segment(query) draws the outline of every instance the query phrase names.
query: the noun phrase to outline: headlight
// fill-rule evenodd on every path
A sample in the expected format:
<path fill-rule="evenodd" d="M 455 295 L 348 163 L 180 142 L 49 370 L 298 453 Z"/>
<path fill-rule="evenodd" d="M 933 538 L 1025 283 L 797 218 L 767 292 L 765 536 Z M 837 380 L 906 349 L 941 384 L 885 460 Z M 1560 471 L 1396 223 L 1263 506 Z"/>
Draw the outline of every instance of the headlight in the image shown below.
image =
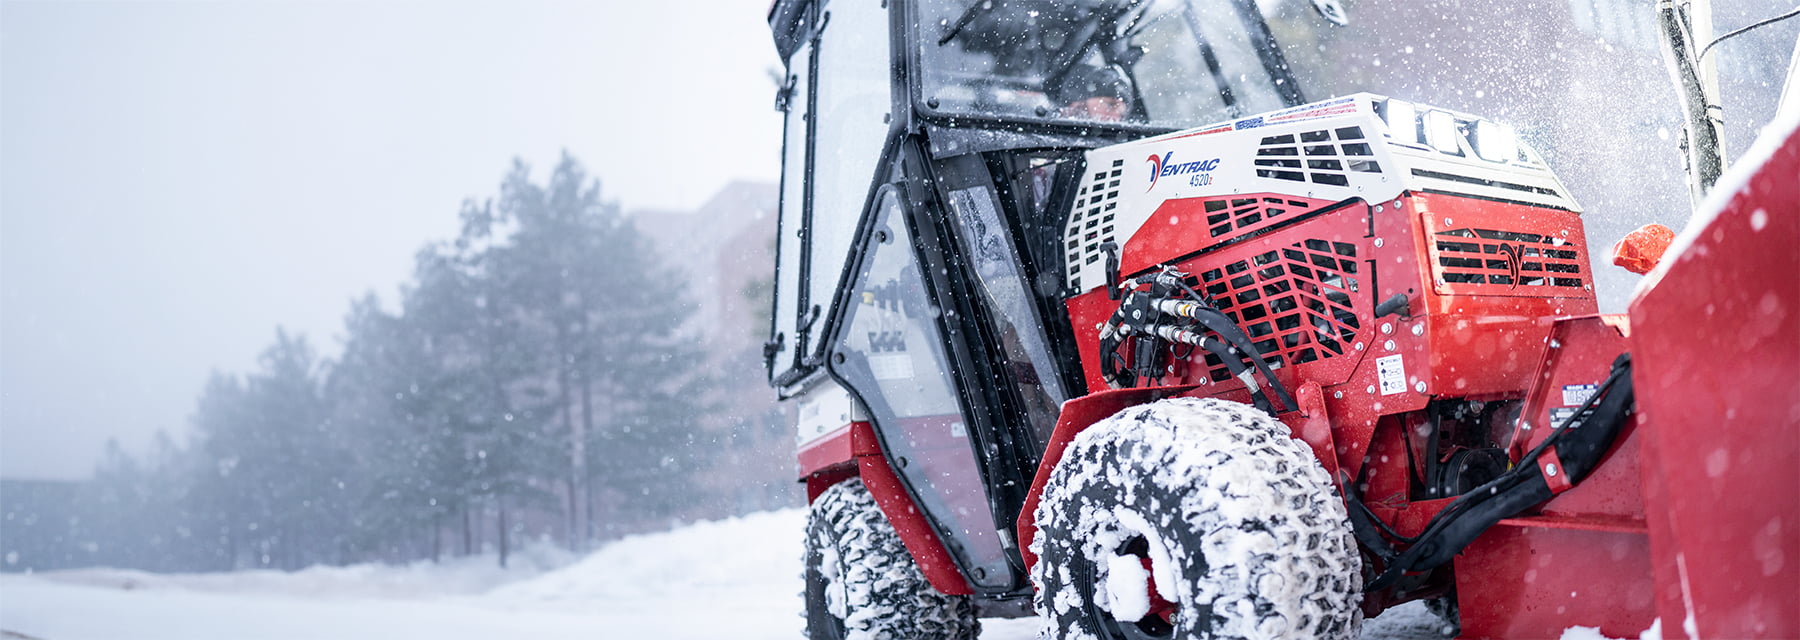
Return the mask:
<path fill-rule="evenodd" d="M 1494 162 L 1507 162 L 1517 159 L 1518 147 L 1515 132 L 1511 126 L 1480 119 L 1475 126 L 1474 144 L 1476 153 L 1483 159 Z"/>
<path fill-rule="evenodd" d="M 1417 111 L 1413 104 L 1403 101 L 1391 99 L 1387 101 L 1385 113 L 1390 135 L 1396 142 L 1404 144 L 1418 144 L 1417 121 Z"/>
<path fill-rule="evenodd" d="M 1461 134 L 1458 129 L 1456 119 L 1449 113 L 1434 110 L 1427 113 L 1424 121 L 1427 143 L 1440 152 L 1453 155 L 1462 155 L 1460 143 Z"/>

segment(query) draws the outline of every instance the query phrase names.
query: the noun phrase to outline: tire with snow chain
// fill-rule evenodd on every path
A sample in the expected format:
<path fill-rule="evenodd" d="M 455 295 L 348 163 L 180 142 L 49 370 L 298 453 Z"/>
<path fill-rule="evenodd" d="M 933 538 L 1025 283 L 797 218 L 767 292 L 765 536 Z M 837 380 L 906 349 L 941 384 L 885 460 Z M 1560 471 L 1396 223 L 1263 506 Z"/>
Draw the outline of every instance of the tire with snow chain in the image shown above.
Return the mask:
<path fill-rule="evenodd" d="M 902 640 L 917 639 L 974 640 L 980 629 L 969 597 L 947 595 L 933 589 L 860 479 L 854 478 L 828 488 L 811 504 L 806 535 L 804 580 L 808 637 L 812 640 Z"/>
<path fill-rule="evenodd" d="M 1049 480 L 1036 513 L 1038 562 L 1033 570 L 1039 612 L 1050 622 L 1045 635 L 1058 639 L 1223 638 L 1264 639 L 1327 639 L 1356 637 L 1361 621 L 1361 564 L 1343 505 L 1327 475 L 1304 443 L 1290 437 L 1287 427 L 1250 406 L 1213 399 L 1175 398 L 1126 409 L 1086 429 L 1071 444 Z"/>

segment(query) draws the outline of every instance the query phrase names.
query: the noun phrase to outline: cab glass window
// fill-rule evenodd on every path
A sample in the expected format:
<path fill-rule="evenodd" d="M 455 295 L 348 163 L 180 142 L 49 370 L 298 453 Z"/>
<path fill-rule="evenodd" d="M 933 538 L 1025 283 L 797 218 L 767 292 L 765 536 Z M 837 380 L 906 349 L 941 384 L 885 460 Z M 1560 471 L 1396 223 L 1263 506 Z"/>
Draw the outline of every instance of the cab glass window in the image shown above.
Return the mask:
<path fill-rule="evenodd" d="M 868 246 L 868 256 L 851 289 L 837 353 L 843 356 L 832 368 L 864 402 L 884 440 L 891 464 L 915 491 L 921 508 L 944 529 L 950 551 L 967 559 L 966 567 L 981 569 L 981 575 L 970 577 L 978 584 L 1006 584 L 1011 574 L 985 492 L 968 490 L 984 484 L 951 375 L 939 322 L 941 308 L 934 304 L 919 265 L 903 211 L 892 189 L 883 189 Z"/>
<path fill-rule="evenodd" d="M 811 225 L 810 296 L 811 303 L 828 306 L 839 285 L 887 137 L 891 101 L 887 11 L 880 0 L 833 0 L 825 5 L 821 19 L 814 126 Z"/>
<path fill-rule="evenodd" d="M 943 113 L 1089 122 L 1126 122 L 1174 127 L 1199 125 L 1284 106 L 1275 82 L 1251 42 L 1249 25 L 1261 23 L 1254 5 L 1230 0 L 1151 0 L 1140 2 L 1021 0 L 925 0 L 917 6 L 923 101 L 927 108 Z"/>
<path fill-rule="evenodd" d="M 781 188 L 774 312 L 770 341 L 770 378 L 778 378 L 795 368 L 800 317 L 812 304 L 801 307 L 802 259 L 805 215 L 804 178 L 808 145 L 807 140 L 808 100 L 811 48 L 803 44 L 789 62 L 785 85 L 790 88 L 787 93 L 783 157 L 784 170 Z"/>
<path fill-rule="evenodd" d="M 957 225 L 978 293 L 986 302 L 1000 350 L 997 363 L 1006 370 L 1006 377 L 1017 389 L 1023 410 L 1039 443 L 1047 442 L 1067 393 L 1062 386 L 1043 323 L 1010 228 L 1000 216 L 993 191 L 983 185 L 949 192 L 949 208 Z"/>

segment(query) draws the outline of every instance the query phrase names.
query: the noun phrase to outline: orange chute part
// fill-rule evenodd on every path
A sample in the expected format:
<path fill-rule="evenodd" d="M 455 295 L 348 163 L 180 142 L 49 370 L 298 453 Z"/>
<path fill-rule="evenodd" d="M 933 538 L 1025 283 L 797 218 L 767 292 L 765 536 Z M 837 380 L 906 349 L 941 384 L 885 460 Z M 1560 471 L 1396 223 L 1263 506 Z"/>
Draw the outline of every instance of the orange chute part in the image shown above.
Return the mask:
<path fill-rule="evenodd" d="M 1653 223 L 1644 226 L 1628 234 L 1613 247 L 1613 263 L 1637 274 L 1646 274 L 1656 266 L 1674 238 L 1674 232 L 1664 225 Z"/>

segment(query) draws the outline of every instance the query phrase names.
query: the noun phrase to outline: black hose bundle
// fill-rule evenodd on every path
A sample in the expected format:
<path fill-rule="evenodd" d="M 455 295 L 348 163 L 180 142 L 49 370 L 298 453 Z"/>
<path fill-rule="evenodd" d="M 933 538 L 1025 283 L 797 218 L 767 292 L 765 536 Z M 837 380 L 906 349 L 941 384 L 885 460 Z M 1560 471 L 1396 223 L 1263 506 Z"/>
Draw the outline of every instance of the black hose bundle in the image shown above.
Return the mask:
<path fill-rule="evenodd" d="M 1126 280 L 1116 286 L 1122 300 L 1118 308 L 1099 331 L 1100 362 L 1103 378 L 1114 387 L 1131 388 L 1161 378 L 1166 356 L 1176 343 L 1205 349 L 1219 358 L 1233 375 L 1244 384 L 1259 409 L 1272 414 L 1276 412 L 1262 384 L 1257 381 L 1252 371 L 1259 372 L 1287 411 L 1298 406 L 1283 385 L 1274 377 L 1272 369 L 1241 328 L 1183 281 L 1187 274 L 1165 266 L 1160 272 Z M 1119 352 L 1128 337 L 1135 340 L 1130 359 Z"/>
<path fill-rule="evenodd" d="M 1467 492 L 1433 517 L 1419 537 L 1408 538 L 1389 533 L 1412 545 L 1398 553 L 1369 528 L 1369 520 L 1380 523 L 1355 497 L 1355 491 L 1344 491 L 1351 503 L 1351 520 L 1360 543 L 1388 561 L 1387 568 L 1367 585 L 1365 591 L 1381 590 L 1397 581 L 1404 573 L 1426 571 L 1448 562 L 1484 531 L 1501 520 L 1520 513 L 1555 496 L 1538 458 L 1553 446 L 1561 468 L 1550 472 L 1564 474 L 1568 485 L 1575 485 L 1591 473 L 1634 411 L 1634 394 L 1630 373 L 1630 354 L 1620 354 L 1607 378 L 1595 393 L 1538 445 L 1525 454 L 1514 467 L 1493 480 Z"/>

